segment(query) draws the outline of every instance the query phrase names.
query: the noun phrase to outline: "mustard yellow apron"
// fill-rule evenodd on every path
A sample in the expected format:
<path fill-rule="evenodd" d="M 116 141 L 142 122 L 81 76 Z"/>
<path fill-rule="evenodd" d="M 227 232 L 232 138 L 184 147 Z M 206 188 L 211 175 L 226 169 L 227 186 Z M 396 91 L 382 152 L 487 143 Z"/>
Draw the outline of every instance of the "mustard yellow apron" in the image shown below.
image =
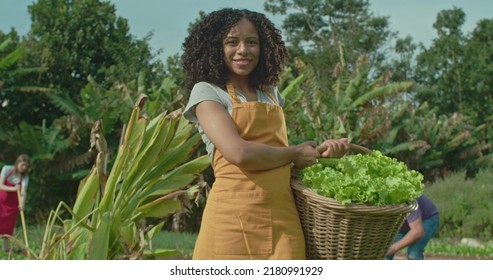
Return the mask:
<path fill-rule="evenodd" d="M 214 155 L 213 164 L 216 179 L 208 197 L 202 220 L 200 231 L 194 249 L 193 259 L 305 259 L 305 245 L 304 238 L 290 185 L 290 166 L 286 165 L 269 170 L 261 171 L 249 171 L 243 170 L 228 162 L 216 148 Z M 240 135 L 244 140 L 259 142 L 273 146 L 284 147 L 288 145 L 286 126 L 282 108 L 278 105 L 259 102 L 240 102 L 232 85 L 228 83 L 227 88 L 233 103 L 232 117 Z"/>

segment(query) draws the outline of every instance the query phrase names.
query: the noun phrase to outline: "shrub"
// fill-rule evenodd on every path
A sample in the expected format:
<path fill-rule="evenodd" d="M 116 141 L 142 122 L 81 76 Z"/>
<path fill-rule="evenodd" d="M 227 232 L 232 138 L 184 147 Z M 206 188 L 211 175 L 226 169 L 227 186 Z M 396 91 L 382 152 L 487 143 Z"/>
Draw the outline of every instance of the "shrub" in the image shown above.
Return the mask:
<path fill-rule="evenodd" d="M 442 237 L 468 237 L 484 239 L 492 239 L 493 233 L 493 201 L 493 170 L 480 171 L 475 179 L 464 180 L 464 173 L 456 173 L 443 179 L 439 180 L 425 188 L 425 192 L 436 204 L 440 212 L 441 226 L 438 235 Z"/>

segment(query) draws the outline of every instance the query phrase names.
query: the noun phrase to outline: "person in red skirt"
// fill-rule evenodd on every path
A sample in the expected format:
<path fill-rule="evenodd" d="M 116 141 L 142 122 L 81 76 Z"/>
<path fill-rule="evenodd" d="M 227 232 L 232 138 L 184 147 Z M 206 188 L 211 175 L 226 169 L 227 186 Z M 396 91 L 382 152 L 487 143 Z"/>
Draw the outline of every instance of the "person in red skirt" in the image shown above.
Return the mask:
<path fill-rule="evenodd" d="M 10 246 L 8 237 L 13 235 L 14 230 L 19 211 L 24 209 L 26 199 L 27 187 L 29 183 L 29 178 L 28 174 L 29 166 L 29 157 L 24 154 L 18 156 L 15 162 L 15 165 L 5 165 L 2 169 L 0 175 L 0 236 L 2 236 L 3 242 L 3 249 L 6 251 L 10 250 Z M 19 203 L 18 194 L 19 190 L 21 194 L 21 200 Z"/>

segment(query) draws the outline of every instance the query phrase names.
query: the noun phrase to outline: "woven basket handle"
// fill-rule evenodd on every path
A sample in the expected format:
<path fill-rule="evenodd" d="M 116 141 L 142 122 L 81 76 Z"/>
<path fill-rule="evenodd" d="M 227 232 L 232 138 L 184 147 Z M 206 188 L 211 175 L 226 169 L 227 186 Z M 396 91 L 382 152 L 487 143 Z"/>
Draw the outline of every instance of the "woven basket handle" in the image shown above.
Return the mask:
<path fill-rule="evenodd" d="M 372 151 L 369 149 L 363 146 L 362 146 L 355 144 L 351 144 L 350 142 L 349 146 L 350 150 L 354 152 L 356 152 L 362 154 L 370 154 Z"/>

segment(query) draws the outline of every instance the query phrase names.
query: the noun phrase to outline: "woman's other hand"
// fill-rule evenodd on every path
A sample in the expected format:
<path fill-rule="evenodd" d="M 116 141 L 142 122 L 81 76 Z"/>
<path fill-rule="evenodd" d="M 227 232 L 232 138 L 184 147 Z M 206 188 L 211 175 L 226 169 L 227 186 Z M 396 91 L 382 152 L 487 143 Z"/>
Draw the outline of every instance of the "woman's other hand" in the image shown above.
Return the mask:
<path fill-rule="evenodd" d="M 339 158 L 345 155 L 350 148 L 349 146 L 349 142 L 347 138 L 340 138 L 342 139 L 333 140 L 335 139 L 326 140 L 316 148 L 320 155 L 322 157 Z"/>

